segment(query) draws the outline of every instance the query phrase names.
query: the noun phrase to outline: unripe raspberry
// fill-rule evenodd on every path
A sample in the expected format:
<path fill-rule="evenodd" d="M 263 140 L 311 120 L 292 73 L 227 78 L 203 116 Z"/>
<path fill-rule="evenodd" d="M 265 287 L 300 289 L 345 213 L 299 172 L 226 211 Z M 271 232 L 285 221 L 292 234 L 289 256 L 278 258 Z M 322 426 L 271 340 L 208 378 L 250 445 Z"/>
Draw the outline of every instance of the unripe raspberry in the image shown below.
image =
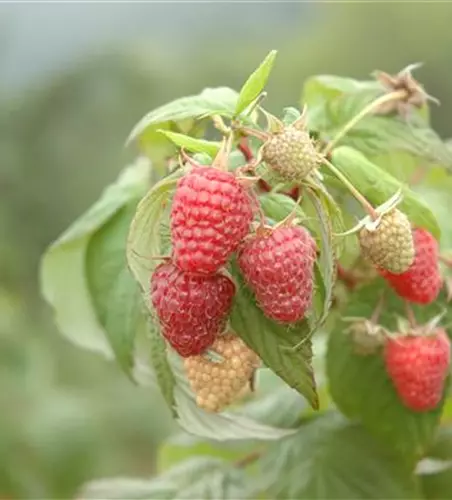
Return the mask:
<path fill-rule="evenodd" d="M 159 319 L 163 336 L 182 357 L 192 356 L 201 353 L 213 343 L 217 335 L 221 333 L 225 326 L 235 291 L 235 285 L 228 277 L 218 273 L 211 276 L 191 275 L 179 269 L 171 261 L 158 266 L 151 278 L 151 300 Z"/>
<path fill-rule="evenodd" d="M 384 343 L 386 339 L 386 331 L 383 326 L 365 318 L 352 318 L 352 324 L 345 332 L 351 336 L 354 346 L 355 352 L 360 355 L 365 355 L 374 354 Z"/>
<path fill-rule="evenodd" d="M 189 357 L 184 360 L 184 365 L 189 382 L 196 395 L 196 401 L 198 406 L 209 412 L 218 412 L 234 402 L 240 395 L 245 387 L 249 383 L 254 371 L 259 367 L 260 359 L 236 334 L 228 333 L 218 336 L 211 348 L 213 350 L 223 357 L 223 362 L 219 363 L 211 361 L 203 355 Z"/>
<path fill-rule="evenodd" d="M 173 201 L 171 213 L 171 229 L 173 248 L 173 258 L 176 265 L 184 271 L 205 274 L 210 274 L 215 272 L 226 263 L 231 253 L 235 251 L 241 240 L 248 234 L 253 215 L 251 200 L 246 191 L 238 182 L 233 173 L 206 166 L 195 168 L 179 180 Z"/>
<path fill-rule="evenodd" d="M 418 412 L 433 410 L 440 402 L 443 394 L 445 381 L 449 372 L 450 358 L 450 341 L 445 330 L 438 328 L 428 335 L 424 335 L 413 332 L 413 334 L 394 338 L 387 341 L 384 352 L 384 358 L 387 372 L 392 381 L 401 400 L 409 409 Z"/>
<path fill-rule="evenodd" d="M 268 317 L 283 323 L 291 323 L 302 319 L 312 303 L 313 285 L 313 268 L 316 257 L 316 247 L 315 242 L 306 229 L 299 226 L 282 227 L 265 229 L 244 242 L 239 251 L 239 266 L 248 284 L 253 290 L 259 305 Z"/>
<path fill-rule="evenodd" d="M 397 209 L 393 209 L 382 216 L 378 224 L 375 228 L 372 222 L 364 227 L 360 232 L 359 237 L 362 253 L 368 259 L 377 267 L 388 271 L 394 274 L 400 274 L 406 271 L 410 267 L 414 260 L 415 252 L 411 225 L 406 215 Z"/>
<path fill-rule="evenodd" d="M 413 230 L 413 238 L 415 250 L 415 258 L 412 264 L 408 270 L 400 274 L 396 274 L 383 270 L 379 270 L 380 274 L 384 277 L 397 294 L 401 297 L 412 302 L 422 304 L 427 304 L 433 302 L 437 297 L 442 285 L 442 279 L 440 273 L 438 262 L 438 244 L 434 237 L 427 231 L 423 229 L 417 228 Z"/>
<path fill-rule="evenodd" d="M 292 125 L 271 136 L 264 144 L 262 148 L 262 157 L 266 164 L 283 178 L 288 181 L 301 181 L 316 168 L 321 164 L 321 156 L 316 150 L 308 132 L 304 130 L 300 130 Z"/>

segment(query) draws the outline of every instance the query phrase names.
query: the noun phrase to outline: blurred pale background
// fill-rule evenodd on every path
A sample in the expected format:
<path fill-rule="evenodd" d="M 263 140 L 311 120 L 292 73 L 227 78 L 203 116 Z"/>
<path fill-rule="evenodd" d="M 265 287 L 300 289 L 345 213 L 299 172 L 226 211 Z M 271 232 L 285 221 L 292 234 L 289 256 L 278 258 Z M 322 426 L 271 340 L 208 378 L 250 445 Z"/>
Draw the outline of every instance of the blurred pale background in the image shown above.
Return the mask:
<path fill-rule="evenodd" d="M 452 136 L 452 65 L 452 4 L 378 3 L 355 4 L 287 3 L 223 3 L 214 1 L 210 3 L 64 4 L 1 4 L 0 12 L 0 498 L 71 497 L 82 482 L 98 476 L 152 474 L 156 448 L 172 428 L 157 394 L 132 386 L 114 365 L 70 345 L 56 333 L 50 314 L 37 292 L 37 268 L 41 252 L 66 226 L 95 200 L 102 188 L 135 153 L 121 148 L 133 124 L 148 110 L 178 96 L 197 92 L 205 86 L 228 85 L 236 88 L 272 47 L 280 50 L 269 88 L 268 106 L 276 112 L 283 106 L 298 104 L 303 80 L 311 74 L 329 73 L 366 78 L 374 68 L 395 72 L 411 62 L 424 61 L 425 65 L 417 74 L 430 93 L 439 98 L 443 105 L 433 111 L 433 123 L 444 137 Z"/>

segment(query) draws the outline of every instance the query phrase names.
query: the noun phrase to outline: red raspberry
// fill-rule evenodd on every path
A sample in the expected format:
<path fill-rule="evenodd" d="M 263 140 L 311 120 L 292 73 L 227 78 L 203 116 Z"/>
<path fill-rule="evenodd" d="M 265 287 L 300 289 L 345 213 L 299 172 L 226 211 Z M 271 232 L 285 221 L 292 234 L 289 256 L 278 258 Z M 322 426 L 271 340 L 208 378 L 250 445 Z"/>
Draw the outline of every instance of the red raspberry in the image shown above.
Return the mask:
<path fill-rule="evenodd" d="M 429 335 L 410 335 L 388 340 L 385 346 L 384 357 L 386 369 L 402 402 L 411 410 L 420 412 L 434 409 L 441 400 L 445 381 L 449 370 L 450 358 L 450 341 L 444 329 L 437 329 Z"/>
<path fill-rule="evenodd" d="M 442 280 L 438 264 L 438 244 L 435 238 L 427 231 L 423 229 L 417 228 L 413 230 L 413 238 L 415 249 L 415 256 L 414 261 L 407 271 L 400 274 L 394 274 L 382 269 L 379 270 L 380 274 L 384 277 L 399 296 L 411 302 L 422 304 L 427 304 L 433 302 L 437 297 L 442 285 Z"/>
<path fill-rule="evenodd" d="M 287 323 L 295 322 L 303 318 L 312 301 L 313 285 L 313 267 L 316 256 L 316 244 L 306 229 L 298 226 L 278 227 L 273 230 L 269 229 L 245 241 L 239 252 L 239 266 L 247 282 L 255 293 L 259 305 L 268 317 L 280 322 Z"/>
<path fill-rule="evenodd" d="M 173 263 L 168 262 L 158 265 L 151 279 L 151 300 L 160 321 L 163 335 L 172 346 L 182 357 L 186 357 L 200 354 L 213 343 L 217 335 L 223 331 L 232 302 L 235 291 L 235 285 L 228 277 L 221 274 L 209 276 L 191 275 L 177 268 Z"/>
<path fill-rule="evenodd" d="M 174 261 L 179 268 L 185 271 L 206 274 L 210 274 L 215 272 L 226 263 L 231 253 L 235 251 L 241 240 L 248 234 L 253 215 L 251 200 L 245 190 L 237 181 L 233 173 L 210 167 L 197 167 L 180 180 L 174 197 L 171 214 L 171 225 Z"/>

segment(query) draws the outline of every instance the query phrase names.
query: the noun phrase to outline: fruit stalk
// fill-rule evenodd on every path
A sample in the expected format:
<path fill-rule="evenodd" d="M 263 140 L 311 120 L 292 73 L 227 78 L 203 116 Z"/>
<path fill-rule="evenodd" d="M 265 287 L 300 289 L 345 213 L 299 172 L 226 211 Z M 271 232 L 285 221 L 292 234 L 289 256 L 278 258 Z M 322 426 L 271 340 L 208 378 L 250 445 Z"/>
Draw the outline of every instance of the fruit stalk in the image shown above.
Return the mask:
<path fill-rule="evenodd" d="M 407 90 L 402 89 L 381 96 L 367 105 L 348 122 L 344 126 L 339 132 L 326 146 L 322 152 L 325 156 L 329 154 L 343 137 L 365 117 L 383 104 L 385 104 L 391 101 L 402 100 L 407 96 Z"/>
<path fill-rule="evenodd" d="M 327 166 L 334 175 L 348 188 L 351 193 L 373 220 L 375 220 L 378 218 L 378 214 L 372 205 L 335 166 L 330 162 L 324 158 L 323 164 Z"/>

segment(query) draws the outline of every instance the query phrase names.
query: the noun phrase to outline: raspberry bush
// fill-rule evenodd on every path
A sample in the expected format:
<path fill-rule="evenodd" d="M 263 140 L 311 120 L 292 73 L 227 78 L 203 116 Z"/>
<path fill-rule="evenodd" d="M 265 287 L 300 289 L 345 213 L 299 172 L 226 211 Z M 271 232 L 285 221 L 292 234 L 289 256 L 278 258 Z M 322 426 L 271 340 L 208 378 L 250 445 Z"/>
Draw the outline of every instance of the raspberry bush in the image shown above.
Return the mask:
<path fill-rule="evenodd" d="M 59 330 L 76 344 L 116 360 L 130 379 L 141 385 L 158 385 L 169 410 L 182 430 L 161 448 L 158 477 L 148 479 L 104 479 L 87 484 L 78 498 L 448 498 L 452 489 L 452 467 L 450 361 L 452 223 L 447 208 L 451 189 L 452 149 L 430 127 L 427 93 L 413 75 L 413 65 L 395 75 L 379 72 L 369 82 L 328 75 L 314 76 L 304 83 L 300 103 L 274 115 L 265 110 L 265 87 L 276 56 L 273 50 L 237 92 L 227 87 L 206 88 L 199 94 L 178 99 L 148 113 L 134 128 L 127 144 L 136 146 L 140 154 L 91 209 L 62 234 L 43 256 L 41 279 L 43 294 L 54 310 Z"/>

